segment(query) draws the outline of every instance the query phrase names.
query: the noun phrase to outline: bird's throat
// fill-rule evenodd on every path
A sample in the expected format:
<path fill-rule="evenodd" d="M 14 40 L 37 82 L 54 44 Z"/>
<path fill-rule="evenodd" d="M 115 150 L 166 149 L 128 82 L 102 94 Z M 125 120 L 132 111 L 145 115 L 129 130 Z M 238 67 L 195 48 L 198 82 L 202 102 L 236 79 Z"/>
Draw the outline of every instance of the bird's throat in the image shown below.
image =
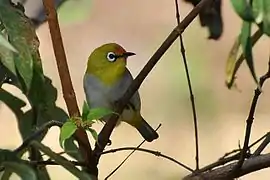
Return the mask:
<path fill-rule="evenodd" d="M 114 84 L 122 78 L 124 74 L 125 70 L 125 68 L 120 68 L 114 67 L 116 68 L 109 68 L 105 70 L 103 69 L 96 69 L 94 70 L 90 68 L 87 69 L 87 73 L 91 74 L 98 78 L 103 84 L 109 86 Z"/>

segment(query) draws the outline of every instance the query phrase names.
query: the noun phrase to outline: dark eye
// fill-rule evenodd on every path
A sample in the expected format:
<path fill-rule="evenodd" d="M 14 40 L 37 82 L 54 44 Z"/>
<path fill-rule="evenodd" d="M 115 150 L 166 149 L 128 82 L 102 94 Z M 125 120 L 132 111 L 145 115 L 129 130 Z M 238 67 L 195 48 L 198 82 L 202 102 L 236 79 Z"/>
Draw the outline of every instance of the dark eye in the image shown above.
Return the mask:
<path fill-rule="evenodd" d="M 113 62 L 116 60 L 116 56 L 113 52 L 109 52 L 107 55 L 107 57 L 108 61 Z"/>

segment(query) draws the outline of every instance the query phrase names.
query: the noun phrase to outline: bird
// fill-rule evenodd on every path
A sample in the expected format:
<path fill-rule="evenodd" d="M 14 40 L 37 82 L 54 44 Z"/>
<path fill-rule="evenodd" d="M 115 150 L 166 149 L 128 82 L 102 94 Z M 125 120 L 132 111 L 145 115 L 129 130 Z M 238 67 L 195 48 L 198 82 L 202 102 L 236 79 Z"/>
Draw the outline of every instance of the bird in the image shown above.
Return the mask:
<path fill-rule="evenodd" d="M 127 58 L 136 54 L 132 52 L 127 52 L 120 44 L 114 43 L 110 43 L 104 44 L 94 49 L 88 58 L 87 67 L 83 79 L 83 86 L 87 104 L 92 108 L 104 108 L 113 109 L 118 101 L 124 94 L 132 82 L 133 78 L 130 72 L 127 67 Z M 140 96 L 138 91 L 136 91 L 127 104 L 122 113 L 119 117 L 117 123 L 116 127 L 123 122 L 128 124 L 137 129 L 137 130 L 146 141 L 151 142 L 159 137 L 158 133 L 145 121 L 141 114 L 141 101 Z M 106 117 L 100 120 L 105 122 L 109 119 Z"/>

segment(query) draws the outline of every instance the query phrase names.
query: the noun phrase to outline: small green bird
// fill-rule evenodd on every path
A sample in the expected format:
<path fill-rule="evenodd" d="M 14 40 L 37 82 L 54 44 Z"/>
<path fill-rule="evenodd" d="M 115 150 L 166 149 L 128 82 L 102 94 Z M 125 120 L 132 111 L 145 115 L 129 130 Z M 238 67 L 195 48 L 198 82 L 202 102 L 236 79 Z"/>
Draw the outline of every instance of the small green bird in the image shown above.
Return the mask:
<path fill-rule="evenodd" d="M 135 55 L 135 53 L 127 52 L 124 48 L 119 45 L 115 43 L 109 43 L 101 46 L 95 49 L 90 55 L 88 59 L 87 68 L 85 73 L 83 82 L 84 86 L 84 90 L 86 97 L 87 102 L 91 108 L 95 108 L 99 107 L 113 109 L 115 104 L 123 95 L 133 80 L 132 75 L 126 67 L 128 57 Z M 150 142 L 158 138 L 159 136 L 155 130 L 148 124 L 140 114 L 141 106 L 141 102 L 138 90 L 133 96 L 121 115 L 118 120 L 118 124 L 122 121 L 127 123 L 136 128 L 140 133 L 146 141 Z"/>

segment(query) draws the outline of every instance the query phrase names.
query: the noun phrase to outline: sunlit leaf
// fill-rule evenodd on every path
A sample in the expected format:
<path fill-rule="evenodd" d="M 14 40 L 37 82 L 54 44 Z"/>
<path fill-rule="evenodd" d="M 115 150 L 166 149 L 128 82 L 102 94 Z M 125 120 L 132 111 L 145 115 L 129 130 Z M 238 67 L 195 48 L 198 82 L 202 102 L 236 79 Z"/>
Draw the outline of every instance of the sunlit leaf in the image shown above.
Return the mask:
<path fill-rule="evenodd" d="M 256 23 L 257 23 L 263 32 L 269 36 L 270 36 L 270 1 L 268 0 L 255 0 L 257 1 L 253 1 L 253 10 L 255 18 Z"/>
<path fill-rule="evenodd" d="M 240 45 L 240 41 L 239 36 L 235 41 L 229 53 L 229 54 L 226 65 L 226 84 L 228 88 L 231 88 L 234 82 L 235 76 L 235 75 L 237 71 L 244 59 L 238 59 L 237 61 L 237 56 L 239 51 Z"/>
<path fill-rule="evenodd" d="M 116 113 L 111 110 L 106 108 L 92 108 L 94 109 L 90 109 L 90 111 L 88 115 L 87 116 L 87 121 L 85 121 L 89 123 L 94 120 L 99 120 L 104 117 L 111 114 Z"/>
<path fill-rule="evenodd" d="M 71 120 L 70 120 L 63 124 L 62 128 L 61 126 L 60 135 L 60 142 L 61 147 L 64 147 L 64 141 L 69 138 L 73 135 L 77 128 L 76 123 Z"/>
<path fill-rule="evenodd" d="M 252 21 L 254 20 L 253 15 L 252 8 L 250 4 L 250 1 L 252 0 L 231 0 L 231 3 L 235 11 L 243 20 L 248 21 Z"/>
<path fill-rule="evenodd" d="M 264 14 L 264 0 L 255 0 L 257 1 L 253 1 L 252 5 L 252 9 L 255 22 L 258 24 L 262 23 L 263 22 Z"/>

